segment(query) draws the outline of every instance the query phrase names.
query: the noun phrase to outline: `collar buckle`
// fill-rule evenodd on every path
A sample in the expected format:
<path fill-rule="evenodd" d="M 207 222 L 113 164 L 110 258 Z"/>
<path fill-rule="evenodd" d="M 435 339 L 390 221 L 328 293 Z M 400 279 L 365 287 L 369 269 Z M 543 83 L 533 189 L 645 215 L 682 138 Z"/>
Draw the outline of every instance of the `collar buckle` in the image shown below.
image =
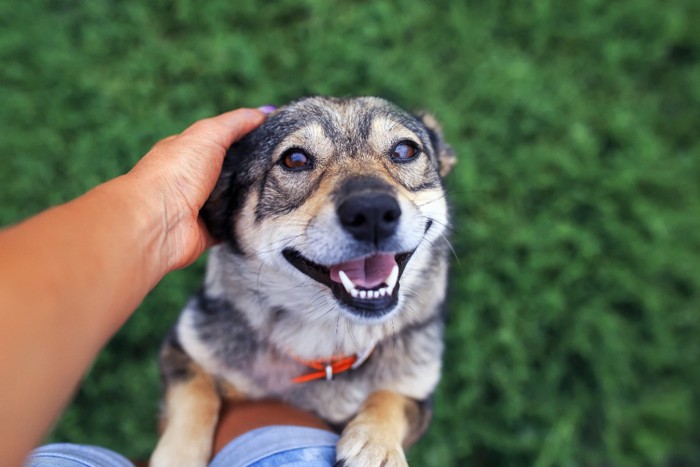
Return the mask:
<path fill-rule="evenodd" d="M 335 356 L 328 360 L 305 361 L 289 355 L 299 363 L 315 370 L 314 372 L 298 376 L 292 379 L 292 383 L 303 383 L 315 380 L 324 379 L 327 381 L 332 381 L 335 375 L 351 370 L 354 370 L 361 366 L 370 356 L 375 346 L 373 346 L 357 354 L 350 356 Z"/>

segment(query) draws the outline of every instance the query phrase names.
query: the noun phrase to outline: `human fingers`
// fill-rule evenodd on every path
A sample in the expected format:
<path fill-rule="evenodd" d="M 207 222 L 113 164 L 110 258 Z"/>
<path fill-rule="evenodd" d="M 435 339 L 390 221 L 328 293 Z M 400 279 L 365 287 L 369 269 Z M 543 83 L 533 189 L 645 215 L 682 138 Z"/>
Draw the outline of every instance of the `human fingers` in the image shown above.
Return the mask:
<path fill-rule="evenodd" d="M 265 113 L 261 110 L 255 109 L 243 108 L 221 114 L 217 116 L 203 119 L 196 122 L 181 133 L 181 135 L 200 139 L 208 140 L 225 150 L 229 147 L 236 141 L 262 123 L 265 117 Z"/>

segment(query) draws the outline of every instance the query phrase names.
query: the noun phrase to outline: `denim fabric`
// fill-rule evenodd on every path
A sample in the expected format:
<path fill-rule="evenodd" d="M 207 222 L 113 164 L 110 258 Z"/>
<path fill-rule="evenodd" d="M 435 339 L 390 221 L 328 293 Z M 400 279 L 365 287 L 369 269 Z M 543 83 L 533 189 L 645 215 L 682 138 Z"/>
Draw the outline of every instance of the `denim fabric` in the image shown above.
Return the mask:
<path fill-rule="evenodd" d="M 235 439 L 222 449 L 211 463 L 209 467 L 269 467 L 276 466 L 299 467 L 323 467 L 332 466 L 335 462 L 335 447 L 339 438 L 338 435 L 325 430 L 294 426 L 268 426 L 251 431 Z"/>
<path fill-rule="evenodd" d="M 338 440 L 338 435 L 324 430 L 294 426 L 268 426 L 251 431 L 235 439 L 222 449 L 212 461 L 209 467 L 270 467 L 274 466 L 299 467 L 323 467 L 332 466 L 335 461 L 335 446 Z M 102 447 L 68 444 L 52 444 L 38 448 L 32 452 L 26 462 L 25 467 L 134 467 L 132 463 L 122 456 Z"/>
<path fill-rule="evenodd" d="M 58 443 L 40 447 L 32 451 L 25 464 L 25 467 L 135 467 L 132 463 L 122 456 L 110 450 L 96 446 L 80 445 L 64 443 Z"/>

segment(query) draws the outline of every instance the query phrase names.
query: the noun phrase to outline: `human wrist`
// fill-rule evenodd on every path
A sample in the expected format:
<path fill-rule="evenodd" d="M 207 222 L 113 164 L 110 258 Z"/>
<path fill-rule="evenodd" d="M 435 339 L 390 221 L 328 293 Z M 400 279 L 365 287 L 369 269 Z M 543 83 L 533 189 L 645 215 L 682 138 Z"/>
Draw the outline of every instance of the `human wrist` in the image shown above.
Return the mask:
<path fill-rule="evenodd" d="M 129 190 L 140 200 L 139 205 L 142 215 L 146 216 L 150 242 L 147 246 L 147 252 L 150 258 L 156 261 L 163 270 L 163 274 L 186 266 L 195 261 L 212 242 L 199 216 L 199 211 L 209 192 L 203 192 L 197 196 L 193 196 L 184 187 L 193 184 L 196 176 L 187 176 L 181 173 L 155 170 L 152 163 L 146 170 L 138 167 L 121 177 L 126 185 L 130 186 Z M 193 199 L 201 197 L 201 201 Z"/>
<path fill-rule="evenodd" d="M 109 205 L 114 209 L 123 211 L 120 215 L 130 230 L 131 242 L 133 248 L 129 254 L 138 255 L 141 262 L 140 267 L 144 281 L 153 286 L 168 272 L 173 269 L 172 264 L 178 261 L 171 257 L 168 233 L 168 226 L 179 222 L 179 211 L 167 197 L 162 190 L 160 182 L 130 172 L 107 182 L 99 186 L 93 190 L 112 201 Z"/>

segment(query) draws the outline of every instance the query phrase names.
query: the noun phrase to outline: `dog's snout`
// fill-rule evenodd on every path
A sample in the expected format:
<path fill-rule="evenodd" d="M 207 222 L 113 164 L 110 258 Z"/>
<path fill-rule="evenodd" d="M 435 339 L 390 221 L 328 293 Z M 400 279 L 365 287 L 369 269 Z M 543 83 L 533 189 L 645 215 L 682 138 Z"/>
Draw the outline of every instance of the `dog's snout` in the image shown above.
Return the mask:
<path fill-rule="evenodd" d="M 397 228 L 401 214 L 400 206 L 394 196 L 387 194 L 367 193 L 346 198 L 337 208 L 337 212 L 341 225 L 357 240 L 377 244 L 393 235 Z"/>

